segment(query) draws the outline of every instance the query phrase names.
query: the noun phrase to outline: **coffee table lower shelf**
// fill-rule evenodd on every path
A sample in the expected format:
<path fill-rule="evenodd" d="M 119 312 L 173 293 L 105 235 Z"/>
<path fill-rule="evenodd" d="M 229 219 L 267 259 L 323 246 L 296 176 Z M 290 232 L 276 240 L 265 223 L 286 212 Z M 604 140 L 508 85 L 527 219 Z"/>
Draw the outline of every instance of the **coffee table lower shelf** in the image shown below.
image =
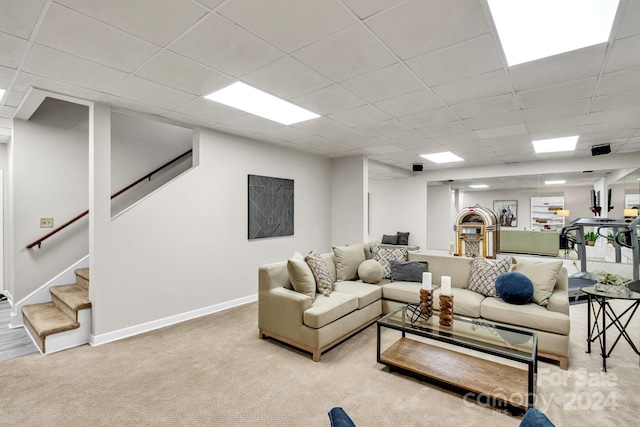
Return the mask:
<path fill-rule="evenodd" d="M 483 359 L 403 337 L 386 350 L 380 356 L 380 363 L 399 368 L 455 386 L 526 410 L 528 406 L 528 372 L 514 367 Z"/>

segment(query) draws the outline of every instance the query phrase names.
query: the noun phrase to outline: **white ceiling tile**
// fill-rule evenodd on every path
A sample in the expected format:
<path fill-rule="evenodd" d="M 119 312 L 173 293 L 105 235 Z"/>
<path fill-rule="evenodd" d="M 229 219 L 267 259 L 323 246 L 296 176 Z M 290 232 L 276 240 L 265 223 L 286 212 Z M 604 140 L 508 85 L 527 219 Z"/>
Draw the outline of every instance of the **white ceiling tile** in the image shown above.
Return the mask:
<path fill-rule="evenodd" d="M 25 92 L 31 87 L 37 88 L 76 97 L 83 99 L 94 101 L 102 99 L 105 95 L 105 93 L 81 87 L 39 76 L 25 72 L 20 72 L 13 87 L 15 91 Z M 113 83 L 115 86 L 116 82 Z"/>
<path fill-rule="evenodd" d="M 16 69 L 18 66 L 21 58 L 27 45 L 27 41 L 11 35 L 0 32 L 0 66 Z"/>
<path fill-rule="evenodd" d="M 294 128 L 290 126 L 282 126 L 277 128 L 268 130 L 261 132 L 265 136 L 287 141 L 295 141 L 312 136 L 311 134 L 302 131 Z"/>
<path fill-rule="evenodd" d="M 556 138 L 579 135 L 583 127 L 581 126 L 571 128 L 556 129 L 548 130 L 543 130 L 536 132 L 529 132 L 529 136 L 531 140 L 540 140 Z"/>
<path fill-rule="evenodd" d="M 370 72 L 397 62 L 396 58 L 388 52 L 382 44 L 365 29 L 359 25 L 354 25 L 348 28 L 316 42 L 294 53 L 293 56 L 302 62 L 316 70 L 334 81 L 339 82 Z"/>
<path fill-rule="evenodd" d="M 364 19 L 383 10 L 388 8 L 401 2 L 403 0 L 343 0 L 344 3 L 355 13 L 362 19 Z"/>
<path fill-rule="evenodd" d="M 257 140 L 267 140 L 272 141 L 273 139 L 262 136 L 249 131 L 243 130 L 225 125 L 220 123 L 211 126 L 212 129 L 229 134 L 239 136 L 250 138 Z"/>
<path fill-rule="evenodd" d="M 183 37 L 178 40 L 170 46 L 171 50 L 234 77 L 240 77 L 265 65 L 282 56 L 282 53 L 254 35 L 216 15 L 212 15 L 200 23 Z"/>
<path fill-rule="evenodd" d="M 146 79 L 187 92 L 197 95 L 206 95 L 226 84 L 230 83 L 233 79 L 227 76 L 193 61 L 177 55 L 171 52 L 164 51 L 140 68 L 135 74 Z"/>
<path fill-rule="evenodd" d="M 585 132 L 582 133 L 579 138 L 578 145 L 584 144 L 590 146 L 595 142 L 604 142 L 622 139 L 627 139 L 634 135 L 634 129 L 618 130 L 620 129 L 600 131 L 604 128 L 597 124 L 595 125 L 589 125 L 585 126 Z"/>
<path fill-rule="evenodd" d="M 525 109 L 564 103 L 592 97 L 597 81 L 595 77 L 590 77 L 582 79 L 534 89 L 518 92 L 516 94 L 522 108 Z"/>
<path fill-rule="evenodd" d="M 15 114 L 17 108 L 5 106 L 0 106 L 0 118 L 13 118 Z"/>
<path fill-rule="evenodd" d="M 417 57 L 407 61 L 407 65 L 415 72 L 418 77 L 431 87 L 483 74 L 503 68 L 497 49 L 490 34 L 487 34 Z"/>
<path fill-rule="evenodd" d="M 190 115 L 217 122 L 220 122 L 244 115 L 246 113 L 237 109 L 200 97 L 199 97 L 176 109 L 177 111 L 187 115 Z"/>
<path fill-rule="evenodd" d="M 6 98 L 5 99 L 5 105 L 9 106 L 10 107 L 17 107 L 21 101 L 24 96 L 24 92 L 18 92 L 14 90 L 11 91 L 7 93 L 9 94 L 5 94 Z"/>
<path fill-rule="evenodd" d="M 16 74 L 16 70 L 14 69 L 0 66 L 0 88 L 8 88 L 10 83 L 13 79 L 15 74 Z"/>
<path fill-rule="evenodd" d="M 527 132 L 527 130 L 524 124 L 516 124 L 514 125 L 485 129 L 474 131 L 482 139 L 499 137 L 503 136 L 523 134 Z"/>
<path fill-rule="evenodd" d="M 404 60 L 470 39 L 489 32 L 484 13 L 480 2 L 476 1 L 452 0 L 447 1 L 433 0 L 421 0 L 419 1 L 407 1 L 396 7 L 367 19 L 366 24 L 400 57 Z"/>
<path fill-rule="evenodd" d="M 342 86 L 359 96 L 368 101 L 373 102 L 391 98 L 419 90 L 424 88 L 424 85 L 407 70 L 404 65 L 398 63 L 343 82 Z"/>
<path fill-rule="evenodd" d="M 395 143 L 396 142 L 402 142 L 413 141 L 421 139 L 424 139 L 424 135 L 417 132 L 414 130 L 410 129 L 399 132 L 386 134 L 382 138 L 386 141 Z"/>
<path fill-rule="evenodd" d="M 464 142 L 469 143 L 475 143 L 476 141 L 480 141 L 479 137 L 473 132 L 464 131 L 466 132 L 457 133 L 441 136 L 433 137 L 433 140 L 437 143 L 445 145 L 450 143 L 452 144 Z"/>
<path fill-rule="evenodd" d="M 451 122 L 434 124 L 429 126 L 423 127 L 417 129 L 420 133 L 431 138 L 434 138 L 461 133 L 469 133 L 469 127 L 461 120 L 457 120 Z"/>
<path fill-rule="evenodd" d="M 640 67 L 637 67 L 611 73 L 605 73 L 602 77 L 598 89 L 598 95 L 606 95 L 636 89 L 640 89 Z"/>
<path fill-rule="evenodd" d="M 387 120 L 391 118 L 389 115 L 368 104 L 331 114 L 328 116 L 350 127 L 356 127 L 376 123 L 380 121 Z"/>
<path fill-rule="evenodd" d="M 638 26 L 638 22 L 640 22 L 640 3 L 636 1 L 627 1 L 623 3 L 626 7 L 625 6 L 624 14 L 621 21 L 617 31 L 616 38 L 623 38 L 639 34 L 640 32 L 640 26 Z"/>
<path fill-rule="evenodd" d="M 293 127 L 300 130 L 317 135 L 324 135 L 333 133 L 341 131 L 346 129 L 346 126 L 336 121 L 329 118 L 323 117 L 317 118 L 294 124 Z"/>
<path fill-rule="evenodd" d="M 240 128 L 240 129 L 252 132 L 261 132 L 276 129 L 282 127 L 283 125 L 279 123 L 260 117 L 251 114 L 247 114 L 242 116 L 229 119 L 224 121 L 223 124 L 232 127 Z"/>
<path fill-rule="evenodd" d="M 162 116 L 172 119 L 185 124 L 195 125 L 205 127 L 210 127 L 216 123 L 213 121 L 181 113 L 174 111 L 168 111 L 170 112 L 163 113 Z"/>
<path fill-rule="evenodd" d="M 525 90 L 583 78 L 598 75 L 600 71 L 601 65 L 605 54 L 607 43 L 602 43 L 597 45 L 545 58 L 538 60 L 517 65 L 509 68 L 512 82 L 517 91 L 521 91 Z"/>
<path fill-rule="evenodd" d="M 36 37 L 36 42 L 49 47 L 91 60 L 98 63 L 127 72 L 132 71 L 154 55 L 160 49 L 150 43 L 58 5 L 53 3 Z M 68 30 L 73 27 L 73 31 Z"/>
<path fill-rule="evenodd" d="M 611 47 L 605 70 L 605 72 L 613 72 L 629 68 L 640 67 L 640 56 L 638 53 L 640 50 L 640 34 L 622 39 L 615 40 L 612 47 Z"/>
<path fill-rule="evenodd" d="M 304 95 L 291 99 L 293 103 L 321 115 L 325 115 L 355 107 L 363 105 L 367 102 L 338 85 L 334 84 Z"/>
<path fill-rule="evenodd" d="M 396 117 L 403 116 L 440 107 L 444 105 L 430 90 L 426 89 L 395 97 L 374 103 L 376 107 L 385 112 Z"/>
<path fill-rule="evenodd" d="M 464 121 L 471 129 L 476 130 L 515 125 L 523 123 L 523 119 L 521 113 L 518 111 L 512 111 L 510 112 L 502 113 L 466 119 Z"/>
<path fill-rule="evenodd" d="M 492 97 L 470 102 L 451 106 L 452 110 L 462 118 L 464 119 L 474 117 L 479 117 L 492 114 L 501 113 L 517 110 L 518 106 L 514 98 L 513 94 L 506 94 L 495 97 Z"/>
<path fill-rule="evenodd" d="M 577 101 L 534 108 L 526 109 L 522 111 L 526 122 L 530 122 L 553 119 L 553 118 L 562 117 L 573 116 L 586 113 L 590 104 L 590 99 L 583 99 Z"/>
<path fill-rule="evenodd" d="M 67 83 L 103 92 L 107 92 L 126 77 L 125 73 L 63 52 L 57 51 L 34 43 L 32 47 L 23 67 L 23 71 Z"/>
<path fill-rule="evenodd" d="M 72 0 L 55 0 L 59 3 L 121 30 L 137 36 L 160 46 L 164 46 L 195 23 L 207 13 L 207 9 L 191 1 L 179 0 L 120 0 L 98 1 Z M 149 13 L 150 9 L 154 13 Z"/>
<path fill-rule="evenodd" d="M 640 90 L 635 90 L 609 95 L 597 96 L 594 101 L 591 110 L 592 114 L 594 112 L 609 110 L 615 110 L 623 108 L 640 106 Z"/>
<path fill-rule="evenodd" d="M 226 3 L 219 9 L 218 13 L 285 52 L 290 53 L 355 23 L 354 17 L 338 2 L 334 0 L 311 0 L 301 1 L 279 0 L 237 0 Z"/>
<path fill-rule="evenodd" d="M 449 122 L 457 120 L 459 118 L 446 107 L 442 107 L 405 116 L 399 118 L 401 121 L 414 128 L 419 128 L 438 123 Z"/>
<path fill-rule="evenodd" d="M 147 113 L 155 115 L 161 115 L 169 111 L 165 108 L 163 108 L 147 104 L 148 103 L 141 102 L 112 95 L 106 95 L 101 101 L 101 102 L 128 110 Z"/>
<path fill-rule="evenodd" d="M 326 134 L 326 137 L 332 140 L 345 143 L 350 143 L 354 141 L 363 140 L 369 137 L 363 133 L 351 128 L 348 128 L 334 133 L 330 133 Z"/>
<path fill-rule="evenodd" d="M 113 95 L 167 109 L 173 109 L 194 99 L 194 95 L 144 79 L 135 76 L 131 76 L 111 91 Z"/>
<path fill-rule="evenodd" d="M 243 81 L 259 89 L 279 97 L 288 99 L 309 93 L 328 86 L 332 84 L 330 80 L 296 60 L 290 57 L 284 57 L 243 77 Z"/>
<path fill-rule="evenodd" d="M 45 3 L 47 0 L 2 0 L 0 3 L 0 27 L 3 33 L 11 34 L 26 40 L 28 40 L 32 32 Z"/>
<path fill-rule="evenodd" d="M 359 127 L 355 128 L 359 131 L 371 136 L 380 136 L 397 133 L 403 131 L 410 130 L 406 125 L 395 119 L 390 119 L 392 120 L 388 120 Z"/>
<path fill-rule="evenodd" d="M 404 150 L 394 145 L 385 145 L 383 146 L 379 146 L 369 147 L 365 149 L 366 151 L 371 153 L 378 154 L 396 152 L 403 152 Z"/>
<path fill-rule="evenodd" d="M 445 102 L 451 105 L 464 103 L 484 98 L 507 94 L 511 92 L 511 86 L 503 70 L 499 70 L 470 78 L 438 86 L 433 88 L 434 92 Z"/>
<path fill-rule="evenodd" d="M 501 145 L 506 144 L 511 144 L 526 143 L 530 144 L 530 137 L 525 133 L 521 133 L 521 134 L 501 136 L 489 138 L 484 138 L 483 141 L 487 146 Z"/>
<path fill-rule="evenodd" d="M 630 120 L 638 120 L 640 123 L 640 107 L 631 107 L 625 108 L 590 113 L 587 120 L 587 123 L 590 124 L 606 122 L 616 122 Z"/>
<path fill-rule="evenodd" d="M 535 133 L 543 131 L 561 129 L 571 127 L 578 127 L 583 125 L 585 121 L 586 114 L 567 117 L 562 117 L 532 122 L 527 123 L 527 127 L 530 133 Z"/>

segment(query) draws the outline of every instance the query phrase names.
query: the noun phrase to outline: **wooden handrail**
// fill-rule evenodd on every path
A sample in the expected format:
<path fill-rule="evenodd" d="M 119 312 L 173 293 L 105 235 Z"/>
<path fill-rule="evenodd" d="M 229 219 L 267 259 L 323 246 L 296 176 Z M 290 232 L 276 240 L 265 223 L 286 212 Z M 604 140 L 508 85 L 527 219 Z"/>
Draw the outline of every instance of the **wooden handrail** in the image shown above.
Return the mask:
<path fill-rule="evenodd" d="M 189 155 L 193 150 L 191 149 L 171 160 L 130 184 L 115 193 L 111 195 L 111 199 L 116 197 L 125 192 L 146 179 L 150 180 L 153 175 L 170 165 Z M 40 248 L 43 241 L 54 235 L 80 219 L 89 214 L 89 210 L 87 210 L 72 219 L 52 231 L 41 238 L 33 242 L 26 246 L 27 250 L 37 246 Z"/>

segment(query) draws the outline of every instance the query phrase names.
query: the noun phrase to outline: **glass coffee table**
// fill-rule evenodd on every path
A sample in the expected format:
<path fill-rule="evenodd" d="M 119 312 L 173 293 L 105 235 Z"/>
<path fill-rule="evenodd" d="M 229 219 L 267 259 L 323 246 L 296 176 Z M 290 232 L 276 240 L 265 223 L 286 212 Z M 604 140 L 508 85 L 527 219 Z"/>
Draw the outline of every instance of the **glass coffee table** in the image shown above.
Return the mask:
<path fill-rule="evenodd" d="M 481 319 L 476 319 L 455 315 L 452 326 L 440 326 L 438 312 L 434 311 L 430 319 L 420 318 L 412 323 L 417 305 L 410 304 L 394 310 L 377 321 L 377 361 L 390 367 L 404 370 L 487 397 L 494 401 L 502 401 L 519 408 L 526 409 L 533 407 L 535 394 L 535 378 L 537 371 L 537 334 L 532 331 L 514 329 Z M 402 337 L 381 353 L 381 329 L 390 329 L 400 331 Z M 485 354 L 522 363 L 528 368 L 523 369 L 484 358 Z M 445 343 L 438 345 L 434 342 Z"/>

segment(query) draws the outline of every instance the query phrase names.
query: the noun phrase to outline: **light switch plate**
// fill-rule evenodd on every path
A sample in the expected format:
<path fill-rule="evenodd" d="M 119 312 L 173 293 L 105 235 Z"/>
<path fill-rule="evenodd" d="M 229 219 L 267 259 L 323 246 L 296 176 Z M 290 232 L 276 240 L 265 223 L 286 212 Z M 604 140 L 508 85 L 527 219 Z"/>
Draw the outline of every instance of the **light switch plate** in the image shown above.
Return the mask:
<path fill-rule="evenodd" d="M 40 218 L 40 228 L 53 228 L 53 218 Z"/>

